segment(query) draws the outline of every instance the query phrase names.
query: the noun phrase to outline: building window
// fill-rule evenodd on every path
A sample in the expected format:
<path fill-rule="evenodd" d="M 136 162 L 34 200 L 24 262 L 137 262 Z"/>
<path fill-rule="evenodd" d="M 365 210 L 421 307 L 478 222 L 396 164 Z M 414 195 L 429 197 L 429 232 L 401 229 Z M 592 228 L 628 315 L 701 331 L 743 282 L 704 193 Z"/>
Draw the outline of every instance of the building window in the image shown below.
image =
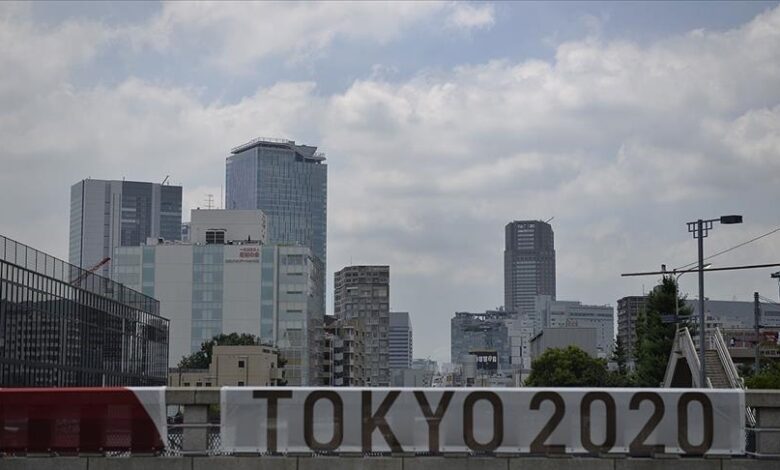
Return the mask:
<path fill-rule="evenodd" d="M 225 244 L 225 230 L 206 230 L 206 244 Z"/>
<path fill-rule="evenodd" d="M 210 382 L 206 382 L 205 385 L 207 387 L 211 387 L 212 385 L 212 383 Z"/>
<path fill-rule="evenodd" d="M 245 366 L 245 361 L 243 360 L 239 360 L 238 363 L 238 367 L 240 368 L 244 368 Z"/>
<path fill-rule="evenodd" d="M 244 381 L 238 381 L 237 386 L 242 386 L 246 385 L 244 383 Z"/>
<path fill-rule="evenodd" d="M 190 386 L 190 383 L 188 382 L 184 382 L 182 385 L 186 387 Z"/>
<path fill-rule="evenodd" d="M 203 385 L 203 383 L 201 382 L 196 382 L 196 385 L 194 386 L 198 387 L 202 387 Z"/>

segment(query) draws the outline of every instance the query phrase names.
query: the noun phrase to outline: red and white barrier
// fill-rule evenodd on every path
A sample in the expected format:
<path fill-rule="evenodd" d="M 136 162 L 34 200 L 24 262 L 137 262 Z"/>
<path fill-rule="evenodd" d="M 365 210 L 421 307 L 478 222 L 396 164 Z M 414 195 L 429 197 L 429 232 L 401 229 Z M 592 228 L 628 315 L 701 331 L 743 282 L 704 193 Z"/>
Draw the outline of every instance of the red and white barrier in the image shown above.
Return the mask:
<path fill-rule="evenodd" d="M 167 443 L 167 434 L 165 408 L 165 387 L 153 387 L 129 388 L 70 388 L 0 389 L 0 452 L 11 453 L 35 453 L 39 452 L 84 453 L 112 451 L 126 451 L 149 453 L 163 450 Z"/>

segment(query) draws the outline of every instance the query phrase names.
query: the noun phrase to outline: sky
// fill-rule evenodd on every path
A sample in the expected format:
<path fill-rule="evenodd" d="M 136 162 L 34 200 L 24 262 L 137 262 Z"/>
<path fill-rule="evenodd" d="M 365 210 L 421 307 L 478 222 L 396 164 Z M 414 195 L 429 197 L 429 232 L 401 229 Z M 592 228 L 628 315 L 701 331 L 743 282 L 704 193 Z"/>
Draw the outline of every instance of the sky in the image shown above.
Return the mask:
<path fill-rule="evenodd" d="M 620 273 L 680 267 L 696 260 L 696 247 L 685 222 L 733 213 L 745 216 L 742 225 L 716 225 L 704 244 L 710 255 L 780 227 L 780 8 L 776 2 L 624 2 L 480 3 L 427 2 L 215 3 L 1 2 L 0 17 L 0 233 L 67 260 L 69 187 L 84 177 L 162 182 L 167 175 L 184 188 L 184 211 L 204 205 L 208 194 L 220 201 L 228 149 L 259 136 L 284 138 L 319 147 L 328 157 L 328 313 L 332 312 L 332 273 L 349 264 L 389 264 L 391 271 L 391 310 L 411 312 L 415 356 L 449 361 L 449 321 L 456 311 L 483 311 L 503 304 L 503 227 L 512 220 L 550 219 L 556 236 L 558 299 L 613 306 L 620 297 L 648 292 L 659 278 L 622 278 Z M 721 300 L 751 300 L 754 291 L 777 300 L 778 284 L 765 269 L 707 274 L 705 296 Z M 710 260 L 714 267 L 779 262 L 780 232 Z M 682 276 L 680 289 L 692 299 L 697 295 L 696 275 Z"/>

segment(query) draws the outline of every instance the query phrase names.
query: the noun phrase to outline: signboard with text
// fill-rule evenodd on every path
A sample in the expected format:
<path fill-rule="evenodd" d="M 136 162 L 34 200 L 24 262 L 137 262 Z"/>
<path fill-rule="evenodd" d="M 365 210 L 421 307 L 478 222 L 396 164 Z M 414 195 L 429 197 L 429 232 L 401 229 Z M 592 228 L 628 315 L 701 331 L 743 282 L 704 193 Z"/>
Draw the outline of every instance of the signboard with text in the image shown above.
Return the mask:
<path fill-rule="evenodd" d="M 579 389 L 575 388 L 537 389 L 532 388 L 504 389 L 268 388 L 226 387 L 221 390 L 221 436 L 223 451 L 262 453 L 311 452 L 395 452 L 438 453 L 459 452 L 525 454 L 597 454 L 616 453 L 640 456 L 664 453 L 690 455 L 737 455 L 745 453 L 745 398 L 742 390 L 656 389 Z"/>

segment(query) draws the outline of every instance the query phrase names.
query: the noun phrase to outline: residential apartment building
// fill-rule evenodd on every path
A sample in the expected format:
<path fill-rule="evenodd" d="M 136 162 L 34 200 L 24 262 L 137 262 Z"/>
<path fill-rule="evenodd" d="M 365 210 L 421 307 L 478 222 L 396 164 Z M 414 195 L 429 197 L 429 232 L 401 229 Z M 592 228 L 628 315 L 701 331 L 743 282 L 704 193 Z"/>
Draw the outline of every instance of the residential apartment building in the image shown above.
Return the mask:
<path fill-rule="evenodd" d="M 307 247 L 296 245 L 265 244 L 267 225 L 262 211 L 198 210 L 192 212 L 191 243 L 150 241 L 149 245 L 138 247 L 120 247 L 115 250 L 114 277 L 160 300 L 162 310 L 171 320 L 170 362 L 177 364 L 182 357 L 198 350 L 203 342 L 219 334 L 236 332 L 256 335 L 265 343 L 277 347 L 285 362 L 285 378 L 289 385 L 312 385 L 317 383 L 320 355 L 319 348 L 323 314 L 323 284 L 324 270 L 321 262 Z"/>
<path fill-rule="evenodd" d="M 112 386 L 153 386 L 165 384 L 168 361 L 169 321 L 161 316 L 159 302 L 112 280 L 87 271 L 0 235 L 0 387 L 79 387 Z"/>
<path fill-rule="evenodd" d="M 506 311 L 524 313 L 534 309 L 534 300 L 537 295 L 548 295 L 554 300 L 556 296 L 556 270 L 554 240 L 554 235 L 551 225 L 545 222 L 529 220 L 511 222 L 505 226 L 504 275 L 504 307 Z"/>
<path fill-rule="evenodd" d="M 390 369 L 408 369 L 412 367 L 413 348 L 412 327 L 409 314 L 408 312 L 390 312 L 389 321 L 389 333 L 388 337 L 389 353 L 389 363 Z"/>
<path fill-rule="evenodd" d="M 163 238 L 167 240 L 177 240 L 181 239 L 182 213 L 182 187 L 144 182 L 85 179 L 71 186 L 70 209 L 69 263 L 87 269 L 113 256 L 113 248 L 121 246 L 139 246 L 149 238 Z M 110 275 L 110 263 L 106 263 L 96 272 L 106 277 Z"/>
<path fill-rule="evenodd" d="M 364 369 L 366 333 L 361 320 L 356 319 L 350 320 L 343 320 L 326 315 L 324 325 L 323 346 L 322 351 L 323 355 L 320 385 L 331 386 L 364 386 L 366 373 Z"/>
<path fill-rule="evenodd" d="M 617 300 L 617 310 L 618 336 L 626 351 L 626 355 L 630 364 L 636 359 L 636 348 L 637 342 L 636 325 L 640 315 L 643 313 L 647 302 L 647 296 L 627 296 Z"/>
<path fill-rule="evenodd" d="M 389 266 L 348 266 L 334 274 L 334 315 L 340 320 L 361 320 L 365 330 L 365 360 L 364 365 L 366 385 L 373 386 L 389 386 L 391 382 L 389 360 Z"/>

